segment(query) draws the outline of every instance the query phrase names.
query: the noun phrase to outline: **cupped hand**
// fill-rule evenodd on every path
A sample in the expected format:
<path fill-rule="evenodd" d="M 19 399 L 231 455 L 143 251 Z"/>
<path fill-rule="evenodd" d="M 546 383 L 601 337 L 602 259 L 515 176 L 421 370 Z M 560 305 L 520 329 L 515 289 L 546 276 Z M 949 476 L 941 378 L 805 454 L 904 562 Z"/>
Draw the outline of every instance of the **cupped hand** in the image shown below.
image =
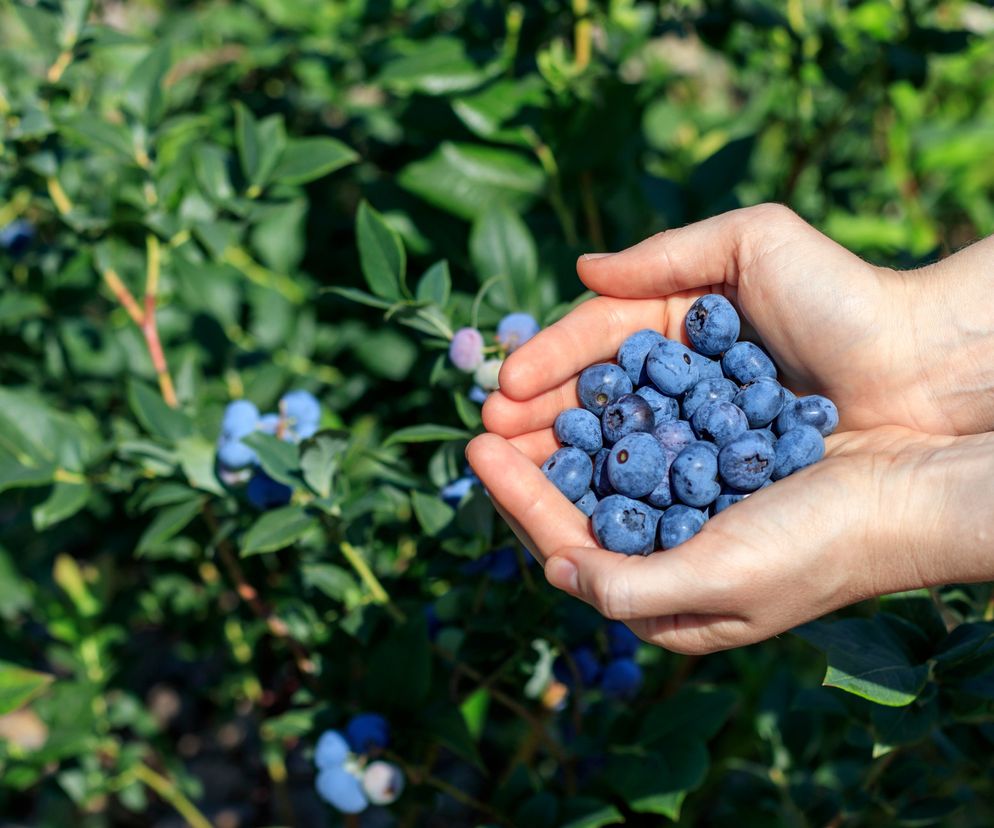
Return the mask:
<path fill-rule="evenodd" d="M 600 548 L 590 532 L 589 520 L 546 479 L 537 464 L 556 447 L 551 431 L 509 440 L 488 433 L 475 438 L 468 447 L 467 458 L 516 534 L 543 565 L 549 583 L 589 603 L 607 618 L 624 621 L 641 639 L 679 653 L 701 654 L 760 641 L 838 608 L 875 595 L 957 581 L 983 580 L 992 577 L 991 543 L 965 542 L 978 518 L 983 523 L 990 504 L 977 501 L 991 486 L 976 486 L 977 480 L 991 480 L 991 439 L 931 436 L 897 426 L 830 436 L 826 459 L 755 493 L 708 520 L 698 534 L 676 548 L 643 556 L 626 556 Z"/>
<path fill-rule="evenodd" d="M 685 343 L 684 318 L 692 302 L 703 293 L 718 292 L 729 298 L 780 368 L 782 383 L 798 394 L 821 393 L 838 405 L 843 431 L 897 424 L 929 433 L 957 434 L 980 431 L 961 409 L 944 405 L 936 390 L 936 375 L 949 375 L 949 353 L 922 346 L 922 299 L 903 274 L 870 265 L 821 234 L 788 209 L 778 205 L 762 205 L 726 213 L 686 227 L 660 233 L 620 253 L 581 257 L 576 266 L 581 280 L 597 294 L 531 340 L 507 359 L 500 374 L 500 392 L 491 395 L 483 410 L 487 430 L 509 437 L 543 429 L 561 409 L 574 405 L 576 375 L 590 364 L 613 359 L 622 340 L 639 328 L 653 328 Z"/>

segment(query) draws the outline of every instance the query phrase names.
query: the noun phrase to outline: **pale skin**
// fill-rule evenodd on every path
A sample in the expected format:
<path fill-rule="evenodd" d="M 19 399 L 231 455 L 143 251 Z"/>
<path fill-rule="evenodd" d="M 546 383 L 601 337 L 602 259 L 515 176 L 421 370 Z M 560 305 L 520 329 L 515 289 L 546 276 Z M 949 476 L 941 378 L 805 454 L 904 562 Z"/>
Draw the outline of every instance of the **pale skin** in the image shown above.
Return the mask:
<path fill-rule="evenodd" d="M 778 205 L 758 205 L 656 235 L 618 254 L 582 256 L 576 265 L 580 279 L 597 294 L 510 355 L 500 372 L 500 391 L 491 394 L 482 411 L 487 432 L 470 442 L 466 455 L 512 529 L 543 566 L 549 583 L 587 602 L 607 617 L 626 622 L 641 639 L 679 653 L 701 654 L 758 642 L 845 605 L 880 594 L 949 583 L 994 580 L 994 433 L 994 384 L 993 237 L 924 269 L 902 273 L 869 265 Z M 682 320 L 695 298 L 710 291 L 727 295 L 781 369 L 780 380 L 798 394 L 821 393 L 836 401 L 841 419 L 839 432 L 828 439 L 826 459 L 752 496 L 708 521 L 696 537 L 672 550 L 631 558 L 599 548 L 590 531 L 588 519 L 547 481 L 537 466 L 559 446 L 550 428 L 558 411 L 577 405 L 576 376 L 586 365 L 612 360 L 624 337 L 647 326 L 686 342 Z"/>

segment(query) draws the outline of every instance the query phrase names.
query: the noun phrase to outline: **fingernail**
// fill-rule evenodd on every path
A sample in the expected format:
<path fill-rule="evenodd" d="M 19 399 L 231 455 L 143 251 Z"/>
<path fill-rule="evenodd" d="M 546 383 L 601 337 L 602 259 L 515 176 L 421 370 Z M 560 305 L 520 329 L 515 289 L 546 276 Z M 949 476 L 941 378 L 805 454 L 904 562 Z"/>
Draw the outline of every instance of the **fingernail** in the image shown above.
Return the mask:
<path fill-rule="evenodd" d="M 613 253 L 609 252 L 602 252 L 598 253 L 585 253 L 581 255 L 584 260 L 592 260 L 607 257 L 614 255 Z"/>
<path fill-rule="evenodd" d="M 579 590 L 577 568 L 572 562 L 565 558 L 558 557 L 548 560 L 545 567 L 545 574 L 548 581 L 554 587 L 576 594 Z"/>

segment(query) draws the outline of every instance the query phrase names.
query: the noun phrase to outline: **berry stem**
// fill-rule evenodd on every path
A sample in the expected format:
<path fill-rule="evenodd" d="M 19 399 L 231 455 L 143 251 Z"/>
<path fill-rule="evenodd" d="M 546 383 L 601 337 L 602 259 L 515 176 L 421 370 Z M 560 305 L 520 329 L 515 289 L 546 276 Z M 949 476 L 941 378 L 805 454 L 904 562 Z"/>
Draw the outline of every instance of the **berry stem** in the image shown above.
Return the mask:
<path fill-rule="evenodd" d="M 185 794 L 171 780 L 155 771 L 144 762 L 140 762 L 132 770 L 133 775 L 173 807 L 186 821 L 193 828 L 212 828 L 212 824 Z"/>
<path fill-rule="evenodd" d="M 311 676 L 316 672 L 316 668 L 303 645 L 291 635 L 288 625 L 263 604 L 256 589 L 248 582 L 238 560 L 228 540 L 221 535 L 219 523 L 209 504 L 203 506 L 203 515 L 216 540 L 217 554 L 230 579 L 234 582 L 236 592 L 258 618 L 264 621 L 273 636 L 285 642 L 290 649 L 298 672 L 304 677 Z"/>
<path fill-rule="evenodd" d="M 573 0 L 572 5 L 576 19 L 574 27 L 574 50 L 575 66 L 578 71 L 586 69 L 590 62 L 591 55 L 592 25 L 589 15 L 589 0 Z"/>

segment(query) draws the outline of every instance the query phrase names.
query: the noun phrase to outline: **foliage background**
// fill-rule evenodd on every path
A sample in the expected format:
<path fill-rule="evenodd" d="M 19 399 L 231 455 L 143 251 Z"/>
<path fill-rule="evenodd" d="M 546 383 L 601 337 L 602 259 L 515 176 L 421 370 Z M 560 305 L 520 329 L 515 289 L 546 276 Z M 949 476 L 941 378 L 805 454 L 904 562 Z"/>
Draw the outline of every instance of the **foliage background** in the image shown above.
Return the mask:
<path fill-rule="evenodd" d="M 528 310 L 548 324 L 579 296 L 572 263 L 581 251 L 622 248 L 653 232 L 758 200 L 783 200 L 838 241 L 875 261 L 912 267 L 993 230 L 994 16 L 988 4 L 915 0 L 702 2 L 427 0 L 119 2 L 0 2 L 0 228 L 19 218 L 36 228 L 27 249 L 0 252 L 0 558 L 0 823 L 39 826 L 177 825 L 192 802 L 214 825 L 339 825 L 341 818 L 315 798 L 310 757 L 317 734 L 363 708 L 388 714 L 410 788 L 394 807 L 366 812 L 362 825 L 572 825 L 847 826 L 991 824 L 994 679 L 991 588 L 978 586 L 888 598 L 803 632 L 829 662 L 796 636 L 698 660 L 641 647 L 647 685 L 630 705 L 576 692 L 559 712 L 540 695 L 553 653 L 602 634 L 597 617 L 546 588 L 534 569 L 500 582 L 465 565 L 511 539 L 478 489 L 453 512 L 436 493 L 462 473 L 462 444 L 480 422 L 465 381 L 443 359 L 447 331 L 475 320 L 488 331 L 506 310 Z M 298 453 L 260 442 L 267 470 L 296 487 L 293 505 L 261 517 L 213 474 L 213 445 L 224 404 L 243 395 L 265 408 L 291 387 L 313 389 L 326 408 L 323 433 Z M 115 297 L 125 284 L 141 304 L 148 288 L 179 408 L 171 409 L 142 332 Z"/>

